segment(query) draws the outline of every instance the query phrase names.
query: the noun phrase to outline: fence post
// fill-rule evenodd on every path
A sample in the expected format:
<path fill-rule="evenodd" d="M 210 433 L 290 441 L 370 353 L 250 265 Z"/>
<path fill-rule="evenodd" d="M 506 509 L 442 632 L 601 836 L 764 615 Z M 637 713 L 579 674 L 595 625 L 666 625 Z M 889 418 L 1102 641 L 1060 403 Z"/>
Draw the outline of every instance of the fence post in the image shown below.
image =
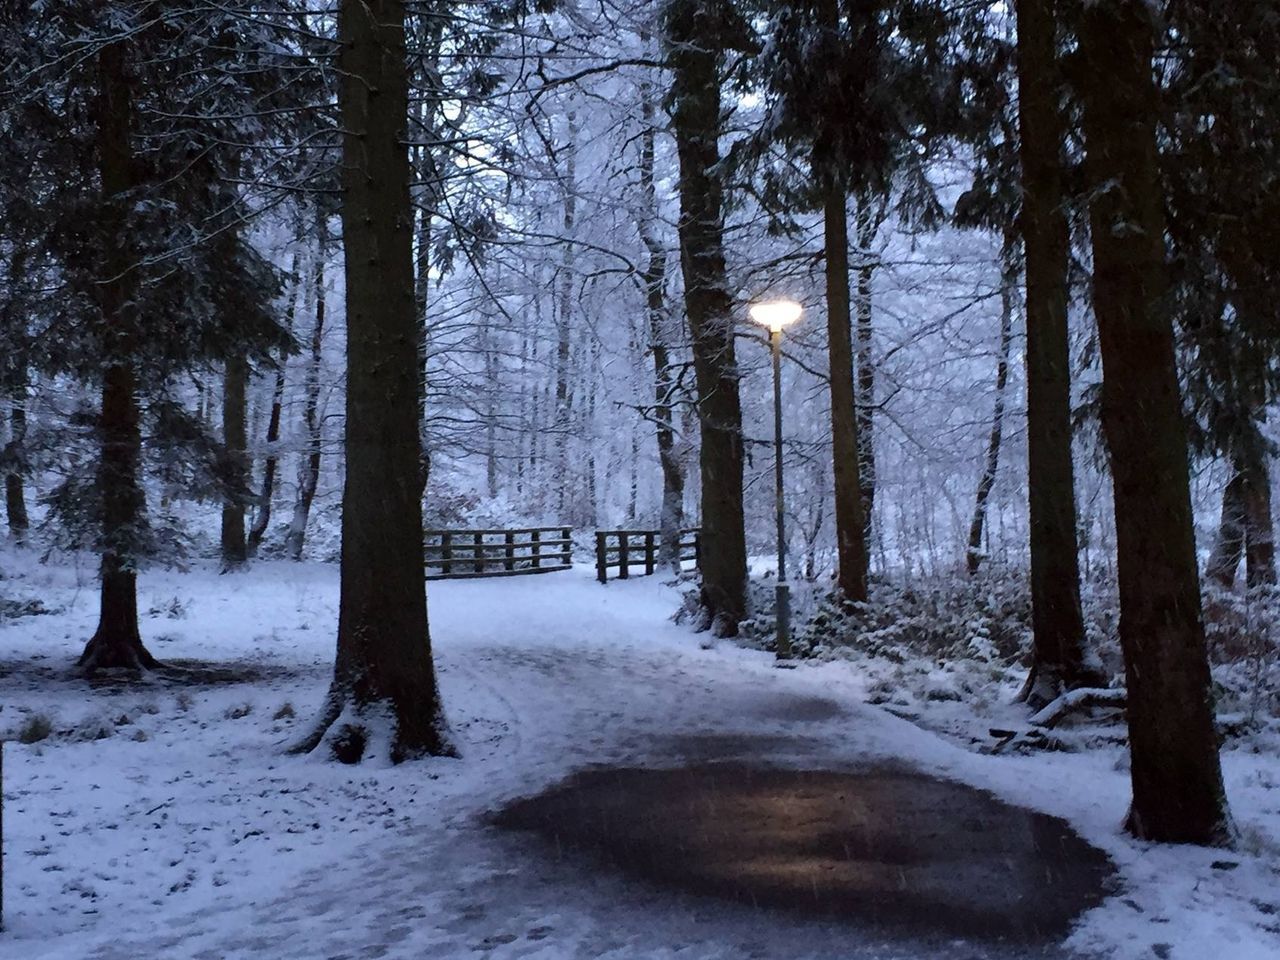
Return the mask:
<path fill-rule="evenodd" d="M 607 533 L 600 531 L 596 531 L 596 556 L 597 580 L 603 584 L 607 582 Z"/>
<path fill-rule="evenodd" d="M 561 531 L 563 541 L 561 548 L 563 552 L 561 560 L 565 566 L 572 566 L 572 549 L 573 545 L 571 536 L 572 528 L 562 528 Z"/>
<path fill-rule="evenodd" d="M 532 569 L 539 569 L 541 561 L 541 546 L 540 542 L 541 534 L 541 530 L 530 530 L 531 546 Z"/>
<path fill-rule="evenodd" d="M 699 529 L 694 531 L 694 553 L 695 569 L 701 570 L 701 531 Z"/>
<path fill-rule="evenodd" d="M 514 559 L 515 555 L 514 546 L 514 531 L 507 531 L 505 534 L 505 550 L 504 569 L 509 572 L 514 571 Z"/>
<path fill-rule="evenodd" d="M 473 535 L 474 547 L 474 571 L 477 573 L 483 573 L 485 564 L 483 534 L 477 533 Z"/>
<path fill-rule="evenodd" d="M 646 576 L 653 575 L 655 568 L 655 533 L 652 531 L 647 531 L 644 536 L 645 564 L 645 572 Z"/>
<path fill-rule="evenodd" d="M 443 575 L 448 575 L 452 573 L 452 533 L 442 532 L 440 536 L 441 546 L 441 571 Z"/>
<path fill-rule="evenodd" d="M 620 530 L 619 535 L 619 579 L 625 579 L 629 578 L 629 533 Z"/>

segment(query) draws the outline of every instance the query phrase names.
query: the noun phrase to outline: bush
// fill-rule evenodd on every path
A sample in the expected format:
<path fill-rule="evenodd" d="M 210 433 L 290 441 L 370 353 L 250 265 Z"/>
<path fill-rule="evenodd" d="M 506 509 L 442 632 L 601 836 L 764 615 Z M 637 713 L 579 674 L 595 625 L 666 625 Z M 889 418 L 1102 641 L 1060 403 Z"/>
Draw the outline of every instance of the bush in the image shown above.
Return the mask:
<path fill-rule="evenodd" d="M 50 718 L 42 714 L 29 715 L 19 728 L 16 739 L 23 744 L 34 744 L 45 740 L 53 733 L 53 726 Z"/>

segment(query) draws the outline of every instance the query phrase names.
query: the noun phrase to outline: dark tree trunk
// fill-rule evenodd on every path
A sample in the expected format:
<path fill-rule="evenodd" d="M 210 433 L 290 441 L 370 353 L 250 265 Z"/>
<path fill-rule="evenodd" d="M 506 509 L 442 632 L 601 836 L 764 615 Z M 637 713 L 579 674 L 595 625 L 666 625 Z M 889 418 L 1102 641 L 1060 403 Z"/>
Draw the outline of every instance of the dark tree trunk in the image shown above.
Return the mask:
<path fill-rule="evenodd" d="M 662 480 L 662 498 L 659 523 L 660 537 L 659 564 L 678 572 L 680 568 L 679 537 L 683 524 L 684 470 L 676 447 L 673 414 L 675 384 L 671 367 L 665 291 L 669 255 L 654 231 L 659 214 L 655 182 L 656 147 L 656 99 L 651 85 L 647 83 L 642 88 L 641 188 L 645 201 L 644 219 L 640 223 L 640 235 L 647 252 L 647 260 L 642 278 L 645 289 L 650 343 L 654 367 L 654 418 Z"/>
<path fill-rule="evenodd" d="M 10 410 L 10 438 L 4 459 L 8 465 L 5 477 L 5 495 L 7 522 L 11 538 L 18 544 L 25 543 L 29 528 L 29 517 L 26 505 L 24 471 L 25 455 L 24 451 L 27 426 L 27 378 L 25 366 L 20 365 L 9 392 Z"/>
<path fill-rule="evenodd" d="M 1246 583 L 1249 588 L 1276 585 L 1274 535 L 1269 470 L 1265 453 L 1256 450 L 1242 460 L 1241 467 L 1245 541 Z"/>
<path fill-rule="evenodd" d="M 286 373 L 285 358 L 281 355 L 275 373 L 266 437 L 266 451 L 262 486 L 254 519 L 247 539 L 246 550 L 249 557 L 256 556 L 270 523 L 276 474 L 278 467 L 278 455 L 276 447 L 279 441 Z M 286 330 L 292 335 L 300 280 L 295 279 L 291 287 L 286 314 Z M 295 251 L 290 276 L 297 278 L 300 256 Z"/>
<path fill-rule="evenodd" d="M 1228 590 L 1234 586 L 1238 569 L 1244 554 L 1246 514 L 1244 493 L 1245 479 L 1242 473 L 1237 470 L 1230 478 L 1223 492 L 1221 518 L 1215 542 L 1204 575 Z"/>
<path fill-rule="evenodd" d="M 701 437 L 702 603 L 717 636 L 734 636 L 746 614 L 746 555 L 743 494 L 744 455 L 738 377 L 734 345 L 733 302 L 728 291 L 723 243 L 723 189 L 719 178 L 721 118 L 717 12 L 710 6 L 687 0 L 675 0 L 667 6 L 666 17 L 672 74 L 673 129 L 679 154 L 680 234 L 686 310 L 691 331 Z"/>
<path fill-rule="evenodd" d="M 245 493 L 248 488 L 246 456 L 246 397 L 248 378 L 248 365 L 244 357 L 233 357 L 226 360 L 223 383 L 223 438 L 227 462 L 229 494 L 224 498 L 221 514 L 221 553 L 224 572 L 243 565 L 248 557 L 245 535 Z"/>
<path fill-rule="evenodd" d="M 410 166 L 404 135 L 409 105 L 403 0 L 342 0 L 339 18 L 342 81 L 339 94 L 343 140 L 343 224 L 347 318 L 346 478 L 343 496 L 341 582 L 335 674 L 323 723 L 304 746 L 316 747 L 331 724 L 336 724 L 329 741 L 338 757 L 350 762 L 386 750 L 393 761 L 449 752 L 430 648 L 424 576 L 418 416 L 418 320 L 415 311 Z"/>
<path fill-rule="evenodd" d="M 1125 661 L 1133 801 L 1126 826 L 1136 836 L 1156 841 L 1210 844 L 1226 842 L 1231 830 L 1220 766 L 1201 605 L 1191 507 L 1186 429 L 1182 414 L 1167 293 L 1163 216 L 1155 125 L 1161 108 L 1153 77 L 1154 22 L 1146 0 L 1115 0 L 1085 6 L 1080 23 L 1081 77 L 1094 266 L 1094 300 L 1104 372 L 1102 418 L 1112 466 L 1117 537 L 1121 643 Z"/>
<path fill-rule="evenodd" d="M 303 420 L 307 446 L 306 454 L 300 465 L 298 480 L 298 493 L 285 544 L 286 554 L 296 562 L 302 559 L 307 524 L 320 476 L 322 446 L 322 423 L 319 415 L 320 381 L 326 313 L 326 291 L 325 268 L 328 248 L 327 219 L 324 212 L 317 210 L 318 244 L 313 275 L 313 288 L 315 311 L 306 381 Z M 415 398 L 415 412 L 419 409 Z"/>
<path fill-rule="evenodd" d="M 867 600 L 867 564 L 866 531 L 859 471 L 859 439 L 855 400 L 850 302 L 846 191 L 841 183 L 833 179 L 825 188 L 824 209 L 825 265 L 834 492 L 838 568 L 837 585 L 846 600 L 859 603 Z"/>
<path fill-rule="evenodd" d="M 569 436 L 572 431 L 572 399 L 570 388 L 573 315 L 573 277 L 576 259 L 576 248 L 573 236 L 576 226 L 576 204 L 577 196 L 576 173 L 577 126 L 575 115 L 571 112 L 567 119 L 566 165 L 562 183 L 562 198 L 564 249 L 557 283 L 555 385 L 555 447 L 556 469 L 561 481 L 556 485 L 558 513 L 563 517 L 570 506 L 569 495 L 574 486 L 569 480 L 570 468 L 568 449 Z"/>
<path fill-rule="evenodd" d="M 1018 280 L 1014 259 L 1013 238 L 1006 236 L 1002 271 L 1000 336 L 996 378 L 996 392 L 985 465 L 976 493 L 974 513 L 971 521 L 966 559 L 967 572 L 971 576 L 976 575 L 983 559 L 982 540 L 987 514 L 989 497 L 997 477 L 1002 438 L 1010 355 L 1012 346 L 1012 329 L 1014 286 Z"/>
<path fill-rule="evenodd" d="M 135 185 L 130 138 L 132 107 L 126 63 L 126 41 L 106 44 L 98 54 L 99 85 L 97 145 L 101 189 L 109 220 L 119 225 L 112 242 L 102 250 L 102 278 L 97 285 L 98 305 L 105 330 L 100 432 L 101 449 L 97 480 L 101 505 L 102 535 L 100 619 L 78 662 L 87 672 L 108 668 L 144 669 L 158 665 L 141 641 L 137 616 L 136 572 L 138 536 L 144 519 L 145 501 L 138 477 L 141 455 L 141 435 L 136 378 L 131 363 L 136 336 L 132 314 L 136 293 L 125 223 L 126 195 Z"/>
<path fill-rule="evenodd" d="M 1065 127 L 1061 103 L 1063 93 L 1058 54 L 1056 0 L 1017 0 L 1020 155 L 1023 193 L 1020 225 L 1025 253 L 1028 480 L 1033 641 L 1033 665 L 1024 697 L 1033 708 L 1043 706 L 1067 689 L 1101 680 L 1086 664 L 1080 590 L 1072 441 L 1068 305 L 1069 231 L 1062 171 Z"/>

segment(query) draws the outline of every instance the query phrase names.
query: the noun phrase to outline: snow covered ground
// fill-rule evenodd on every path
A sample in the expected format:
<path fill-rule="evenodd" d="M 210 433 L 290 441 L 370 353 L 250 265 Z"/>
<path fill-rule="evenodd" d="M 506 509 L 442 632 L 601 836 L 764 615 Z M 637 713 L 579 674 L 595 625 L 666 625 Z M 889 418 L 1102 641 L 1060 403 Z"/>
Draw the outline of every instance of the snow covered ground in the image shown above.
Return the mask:
<path fill-rule="evenodd" d="M 54 732 L 40 743 L 4 745 L 5 931 L 0 937 L 0 957 L 35 960 L 185 958 L 584 958 L 971 957 L 1001 954 L 975 945 L 885 943 L 851 928 L 668 894 L 567 861 L 547 861 L 533 841 L 487 827 L 483 816 L 516 796 L 534 793 L 588 764 L 753 756 L 796 765 L 842 769 L 889 757 L 1067 819 L 1118 863 L 1122 888 L 1084 919 L 1067 945 L 1091 956 L 1271 960 L 1280 957 L 1280 773 L 1273 756 L 1228 752 L 1223 760 L 1244 849 L 1228 852 L 1140 845 L 1118 832 L 1129 789 L 1121 749 L 987 757 L 867 703 L 870 680 L 849 663 L 831 662 L 778 671 L 769 655 L 723 642 L 714 646 L 669 619 L 679 597 L 656 577 L 597 585 L 587 569 L 545 576 L 431 584 L 430 614 L 445 703 L 462 759 L 352 768 L 281 752 L 312 718 L 328 683 L 336 619 L 337 569 L 330 565 L 262 562 L 243 574 L 146 572 L 140 584 L 145 635 L 154 654 L 169 661 L 209 661 L 227 669 L 194 687 L 159 681 L 90 685 L 67 670 L 95 623 L 93 567 L 42 566 L 30 555 L 7 553 L 0 599 L 39 598 L 51 612 L 0 621 L 0 736 L 11 738 L 36 715 L 50 718 Z"/>

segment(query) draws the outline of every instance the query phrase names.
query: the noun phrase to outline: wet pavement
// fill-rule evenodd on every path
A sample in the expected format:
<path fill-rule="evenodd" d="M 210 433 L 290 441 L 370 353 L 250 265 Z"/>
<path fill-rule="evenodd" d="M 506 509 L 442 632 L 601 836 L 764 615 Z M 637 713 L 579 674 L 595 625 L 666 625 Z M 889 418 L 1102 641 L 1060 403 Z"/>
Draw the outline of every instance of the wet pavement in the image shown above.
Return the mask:
<path fill-rule="evenodd" d="M 1106 897 L 1114 869 L 1104 854 L 1083 841 L 1061 820 L 1009 805 L 975 788 L 906 771 L 883 769 L 854 772 L 784 769 L 753 762 L 696 762 L 673 768 L 613 767 L 583 771 L 545 793 L 513 803 L 492 818 L 501 828 L 534 832 L 549 840 L 547 856 L 612 868 L 646 881 L 649 886 L 839 921 L 890 935 L 935 940 L 948 937 L 1044 945 L 1062 940 L 1077 916 Z"/>

